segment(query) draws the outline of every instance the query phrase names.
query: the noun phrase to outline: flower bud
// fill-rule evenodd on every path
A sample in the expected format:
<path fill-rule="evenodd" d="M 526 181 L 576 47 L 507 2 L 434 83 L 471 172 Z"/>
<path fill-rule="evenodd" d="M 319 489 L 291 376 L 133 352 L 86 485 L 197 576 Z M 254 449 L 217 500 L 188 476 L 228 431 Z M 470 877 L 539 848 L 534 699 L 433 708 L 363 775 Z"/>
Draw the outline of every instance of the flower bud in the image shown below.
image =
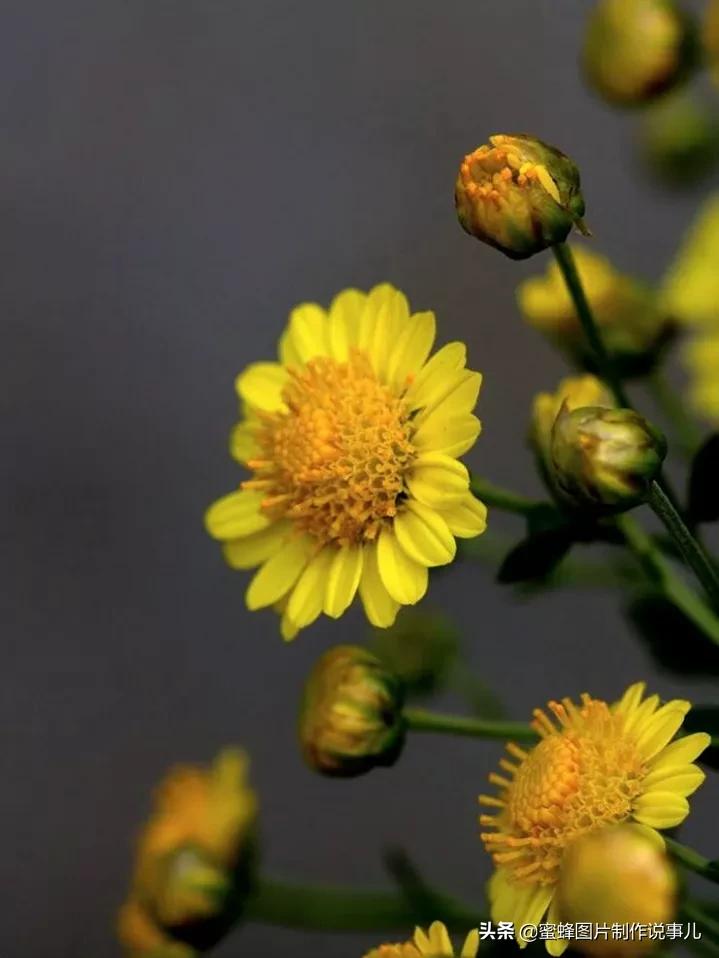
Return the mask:
<path fill-rule="evenodd" d="M 555 421 L 551 441 L 551 466 L 555 486 L 561 498 L 571 507 L 608 513 L 624 511 L 645 499 L 652 481 L 658 473 L 667 451 L 666 439 L 658 430 L 633 410 L 586 407 L 571 411 L 564 405 Z"/>
<path fill-rule="evenodd" d="M 573 251 L 580 278 L 606 346 L 623 375 L 646 372 L 656 359 L 671 334 L 673 325 L 659 307 L 656 295 L 648 286 L 615 270 L 608 260 L 581 246 L 574 246 Z M 556 262 L 552 261 L 544 275 L 531 277 L 519 285 L 517 293 L 519 307 L 527 322 L 542 333 L 575 363 L 594 372 L 593 354 L 577 316 L 575 307 Z"/>
<path fill-rule="evenodd" d="M 352 646 L 338 646 L 331 649 L 317 661 L 307 680 L 300 713 L 299 734 L 302 753 L 308 765 L 322 774 L 339 777 L 350 777 L 362 774 L 376 766 L 393 764 L 400 752 L 404 741 L 405 725 L 402 713 L 403 689 L 399 679 L 385 668 L 377 658 L 365 649 Z"/>
<path fill-rule="evenodd" d="M 692 23 L 674 0 L 599 0 L 590 16 L 584 42 L 583 63 L 586 78 L 592 88 L 609 103 L 622 106 L 642 105 L 679 84 L 688 74 L 696 61 L 697 41 Z"/>
<path fill-rule="evenodd" d="M 664 98 L 643 113 L 640 144 L 644 163 L 655 177 L 671 186 L 690 186 L 715 169 L 719 160 L 719 125 L 714 104 L 710 104 L 697 97 L 681 92 Z"/>
<path fill-rule="evenodd" d="M 584 233 L 585 229 L 581 219 L 586 208 L 580 189 L 580 176 L 577 167 L 565 154 L 533 137 L 522 135 L 492 135 L 487 143 L 466 156 L 461 164 L 455 188 L 455 204 L 459 221 L 466 232 L 500 250 L 513 259 L 524 259 L 548 247 L 564 241 L 574 226 Z"/>
<path fill-rule="evenodd" d="M 408 609 L 401 612 L 394 625 L 387 629 L 376 630 L 370 649 L 390 672 L 395 674 L 408 692 L 423 694 L 433 691 L 441 685 L 456 658 L 458 647 L 458 636 L 450 621 L 439 613 L 423 610 Z"/>
<path fill-rule="evenodd" d="M 633 825 L 620 825 L 588 833 L 571 844 L 565 852 L 556 893 L 557 912 L 561 921 L 571 923 L 638 925 L 666 924 L 674 919 L 676 908 L 677 878 L 660 841 Z M 573 944 L 589 955 L 634 955 L 649 950 L 655 943 L 650 940 L 605 940 L 601 936 L 589 941 L 578 941 Z"/>
<path fill-rule="evenodd" d="M 712 76 L 717 83 L 719 83 L 719 0 L 710 0 L 706 13 L 703 28 L 703 44 Z"/>

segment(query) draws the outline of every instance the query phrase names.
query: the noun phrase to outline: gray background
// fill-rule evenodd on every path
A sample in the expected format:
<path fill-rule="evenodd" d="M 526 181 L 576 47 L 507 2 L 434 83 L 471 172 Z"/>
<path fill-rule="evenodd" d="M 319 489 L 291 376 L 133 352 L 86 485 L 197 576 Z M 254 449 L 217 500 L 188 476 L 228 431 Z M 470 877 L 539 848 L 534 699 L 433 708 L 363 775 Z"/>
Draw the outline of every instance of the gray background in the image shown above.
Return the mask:
<path fill-rule="evenodd" d="M 618 264 L 651 278 L 659 276 L 702 193 L 664 194 L 647 184 L 631 160 L 632 122 L 594 102 L 577 80 L 576 51 L 588 3 L 580 0 L 365 1 L 361 3 L 201 0 L 3 2 L 0 35 L 0 313 L 2 325 L 2 664 L 0 668 L 0 949 L 5 958 L 67 958 L 116 955 L 112 924 L 129 876 L 132 837 L 147 810 L 149 790 L 168 764 L 180 759 L 206 761 L 223 743 L 241 742 L 250 750 L 262 807 L 266 867 L 286 877 L 368 884 L 384 882 L 378 851 L 386 839 L 404 841 L 433 880 L 479 902 L 488 863 L 475 835 L 476 796 L 501 752 L 497 744 L 413 738 L 398 767 L 349 783 L 325 781 L 303 769 L 295 747 L 293 722 L 300 683 L 312 660 L 333 641 L 364 638 L 361 616 L 315 627 L 284 648 L 272 614 L 247 614 L 242 605 L 247 576 L 229 572 L 202 527 L 203 508 L 239 480 L 225 445 L 235 413 L 233 378 L 246 362 L 272 356 L 289 307 L 305 298 L 327 302 L 338 289 L 388 279 L 407 291 L 415 308 L 437 310 L 440 341 L 465 338 L 473 366 L 486 374 L 480 409 L 486 429 L 470 460 L 480 473 L 530 494 L 540 491 L 523 442 L 528 405 L 535 390 L 553 385 L 564 366 L 518 319 L 512 293 L 519 277 L 544 266 L 545 258 L 520 266 L 466 238 L 453 219 L 452 186 L 459 157 L 494 131 L 531 131 L 569 151 L 582 168 L 590 225 Z M 629 681 L 646 675 L 660 692 L 710 696 L 712 687 L 660 676 L 622 620 L 615 596 L 597 593 L 556 594 L 523 604 L 494 584 L 489 569 L 465 566 L 435 580 L 430 596 L 461 622 L 467 655 L 519 719 L 548 697 L 583 691 L 615 697 Z M 238 932 L 217 954 L 354 958 L 376 938 L 338 939 L 251 926 Z M 699 794 L 685 835 L 709 851 L 716 782 Z M 520 533 L 515 521 L 493 515 L 494 528 Z"/>

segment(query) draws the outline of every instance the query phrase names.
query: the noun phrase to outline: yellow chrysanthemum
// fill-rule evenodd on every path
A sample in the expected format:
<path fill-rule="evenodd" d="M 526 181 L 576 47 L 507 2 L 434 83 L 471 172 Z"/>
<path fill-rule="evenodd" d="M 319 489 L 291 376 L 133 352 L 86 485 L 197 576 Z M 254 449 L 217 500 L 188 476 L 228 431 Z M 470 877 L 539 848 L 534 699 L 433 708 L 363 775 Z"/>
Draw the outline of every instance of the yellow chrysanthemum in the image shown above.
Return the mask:
<path fill-rule="evenodd" d="M 636 683 L 613 706 L 585 695 L 577 706 L 569 698 L 548 704 L 557 724 L 538 708 L 533 723 L 542 740 L 529 751 L 509 743 L 509 758 L 499 762 L 506 775 L 492 774 L 489 780 L 500 789 L 497 797 L 482 795 L 478 801 L 494 811 L 480 815 L 480 824 L 486 829 L 481 836 L 497 867 L 489 885 L 492 918 L 496 921 L 513 921 L 517 935 L 523 923 L 538 924 L 549 911 L 549 923 L 558 922 L 555 894 L 566 849 L 578 838 L 610 825 L 633 823 L 657 842 L 664 844 L 658 830 L 679 825 L 689 813 L 688 797 L 703 783 L 704 774 L 694 763 L 711 739 L 701 732 L 672 741 L 690 707 L 690 702 L 675 699 L 661 706 L 657 694 L 644 699 L 645 683 Z M 567 941 L 547 941 L 549 953 L 559 956 L 567 946 Z"/>
<path fill-rule="evenodd" d="M 412 940 L 401 944 L 388 944 L 382 945 L 366 954 L 364 958 L 454 958 L 455 953 L 447 929 L 443 923 L 435 921 L 425 933 L 420 927 L 416 929 Z M 478 930 L 473 930 L 467 936 L 458 958 L 476 958 L 479 942 Z"/>
<path fill-rule="evenodd" d="M 470 494 L 468 469 L 457 459 L 472 446 L 480 432 L 480 421 L 472 414 L 481 385 L 481 374 L 466 369 L 464 344 L 451 342 L 429 358 L 436 333 L 433 312 L 410 314 L 406 296 L 386 283 L 365 294 L 352 289 L 339 293 L 327 312 L 314 303 L 296 307 L 280 340 L 279 362 L 253 363 L 238 377 L 236 387 L 244 407 L 244 418 L 234 431 L 231 444 L 234 457 L 252 471 L 252 479 L 211 506 L 205 519 L 209 533 L 223 543 L 226 561 L 237 570 L 260 566 L 245 596 L 251 611 L 272 605 L 282 613 L 282 635 L 289 640 L 323 612 L 336 619 L 345 612 L 358 590 L 368 618 L 377 627 L 391 626 L 401 605 L 416 603 L 426 592 L 429 568 L 451 563 L 456 551 L 455 537 L 473 537 L 485 530 L 487 509 Z"/>
<path fill-rule="evenodd" d="M 131 955 L 183 958 L 192 953 L 183 941 L 178 941 L 171 932 L 176 928 L 187 928 L 219 917 L 230 892 L 236 897 L 241 889 L 247 886 L 250 878 L 257 800 L 247 784 L 247 759 L 241 751 L 225 749 L 209 769 L 187 766 L 174 769 L 160 785 L 155 798 L 155 808 L 139 839 L 133 881 L 128 900 L 121 910 L 118 927 L 121 941 Z"/>

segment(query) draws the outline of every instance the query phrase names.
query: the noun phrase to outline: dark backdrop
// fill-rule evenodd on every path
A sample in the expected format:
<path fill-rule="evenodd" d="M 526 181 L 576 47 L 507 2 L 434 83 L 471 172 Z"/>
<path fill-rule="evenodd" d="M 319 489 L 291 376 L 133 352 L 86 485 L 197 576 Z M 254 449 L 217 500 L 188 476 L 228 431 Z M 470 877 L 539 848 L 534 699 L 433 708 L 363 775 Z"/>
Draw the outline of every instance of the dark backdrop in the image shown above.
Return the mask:
<path fill-rule="evenodd" d="M 261 797 L 266 866 L 287 877 L 368 884 L 384 881 L 378 850 L 387 839 L 403 841 L 432 878 L 477 901 L 489 868 L 476 836 L 476 796 L 500 752 L 497 744 L 413 738 L 397 768 L 350 783 L 323 781 L 302 768 L 295 745 L 293 723 L 301 679 L 316 655 L 334 641 L 365 637 L 360 615 L 313 628 L 283 648 L 274 616 L 244 611 L 245 576 L 228 571 L 201 526 L 204 506 L 239 480 L 225 447 L 235 412 L 233 377 L 248 361 L 272 355 L 289 307 L 305 298 L 327 302 L 338 289 L 388 279 L 406 290 L 416 308 L 437 310 L 441 340 L 465 338 L 473 366 L 486 374 L 480 410 L 486 429 L 470 460 L 481 473 L 531 494 L 539 491 L 523 442 L 529 400 L 564 371 L 561 363 L 518 318 L 513 297 L 517 278 L 544 266 L 544 256 L 522 267 L 467 239 L 454 220 L 451 189 L 459 157 L 495 131 L 531 131 L 567 150 L 582 167 L 590 226 L 618 264 L 651 278 L 658 277 L 701 194 L 668 195 L 648 186 L 631 160 L 632 122 L 590 99 L 577 77 L 576 51 L 588 3 L 575 0 L 365 0 L 361 3 L 218 0 L 33 0 L 0 2 L 0 203 L 3 444 L 1 746 L 0 950 L 5 958 L 70 958 L 117 955 L 112 922 L 129 877 L 132 836 L 147 810 L 149 790 L 166 767 L 178 759 L 205 761 L 225 742 L 247 746 Z M 519 718 L 550 696 L 591 692 L 612 697 L 639 676 L 662 692 L 709 696 L 710 685 L 681 683 L 658 673 L 619 615 L 616 597 L 598 592 L 552 595 L 524 605 L 494 584 L 486 568 L 457 568 L 432 583 L 431 599 L 453 612 L 462 627 L 467 655 Z M 253 927 L 238 932 L 217 954 L 357 958 L 376 938 L 335 938 Z M 690 842 L 708 838 L 717 793 L 706 788 L 685 831 Z M 494 528 L 519 533 L 512 521 L 494 515 Z"/>

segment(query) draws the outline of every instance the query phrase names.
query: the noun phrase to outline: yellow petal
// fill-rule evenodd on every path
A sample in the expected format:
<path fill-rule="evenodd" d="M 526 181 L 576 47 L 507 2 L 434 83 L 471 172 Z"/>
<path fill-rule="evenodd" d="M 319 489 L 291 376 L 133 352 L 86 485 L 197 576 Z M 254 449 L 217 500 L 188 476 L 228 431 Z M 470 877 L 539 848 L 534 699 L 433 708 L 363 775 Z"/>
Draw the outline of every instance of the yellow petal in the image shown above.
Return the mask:
<path fill-rule="evenodd" d="M 367 617 L 371 624 L 380 628 L 388 628 L 394 623 L 400 604 L 390 596 L 380 577 L 377 558 L 377 542 L 364 545 L 364 556 L 362 573 L 359 585 L 359 591 Z"/>
<path fill-rule="evenodd" d="M 356 345 L 359 334 L 359 323 L 367 297 L 365 293 L 350 288 L 339 293 L 332 301 L 329 312 L 329 342 L 331 355 L 340 362 L 348 358 L 350 346 Z"/>
<path fill-rule="evenodd" d="M 658 695 L 654 694 L 646 699 L 633 711 L 628 713 L 624 720 L 624 728 L 627 733 L 634 731 L 639 732 L 643 731 L 647 723 L 655 713 L 659 705 L 660 700 Z"/>
<path fill-rule="evenodd" d="M 426 592 L 428 580 L 427 568 L 411 559 L 401 547 L 391 526 L 385 526 L 380 533 L 377 548 L 378 565 L 380 577 L 390 596 L 403 605 L 416 604 Z"/>
<path fill-rule="evenodd" d="M 672 792 L 676 795 L 686 797 L 692 794 L 702 785 L 706 778 L 705 774 L 697 765 L 685 765 L 672 768 L 665 768 L 653 771 L 646 778 L 643 783 L 644 789 L 651 790 L 657 788 L 663 791 Z"/>
<path fill-rule="evenodd" d="M 247 606 L 252 611 L 271 605 L 286 595 L 298 579 L 308 560 L 311 546 L 309 540 L 303 536 L 289 541 L 284 549 L 276 553 L 263 564 L 250 583 L 246 595 Z"/>
<path fill-rule="evenodd" d="M 467 370 L 462 370 L 452 374 L 448 379 L 445 390 L 435 404 L 423 408 L 414 420 L 417 428 L 427 420 L 431 412 L 436 410 L 448 418 L 470 414 L 477 402 L 482 381 L 482 377 L 480 373 Z"/>
<path fill-rule="evenodd" d="M 456 459 L 441 453 L 430 452 L 421 454 L 416 458 L 406 478 L 407 485 L 412 495 L 418 500 L 428 506 L 442 508 L 453 502 L 464 498 L 469 488 L 469 474 L 465 465 Z"/>
<path fill-rule="evenodd" d="M 303 303 L 294 308 L 291 312 L 287 329 L 288 335 L 288 346 L 299 359 L 301 363 L 306 363 L 315 356 L 329 354 L 328 322 L 326 313 L 317 303 Z"/>
<path fill-rule="evenodd" d="M 223 553 L 225 560 L 231 568 L 240 570 L 253 568 L 266 560 L 276 551 L 282 547 L 285 538 L 290 534 L 292 527 L 291 523 L 281 520 L 264 529 L 248 536 L 227 541 L 223 543 Z"/>
<path fill-rule="evenodd" d="M 286 642 L 292 641 L 297 635 L 300 630 L 296 624 L 292 622 L 285 611 L 281 619 L 280 629 L 282 638 Z"/>
<path fill-rule="evenodd" d="M 235 426 L 231 432 L 229 445 L 230 449 L 230 453 L 235 460 L 243 464 L 249 460 L 258 457 L 259 449 L 255 436 L 256 425 L 243 420 Z"/>
<path fill-rule="evenodd" d="M 694 762 L 711 744 L 711 737 L 706 733 L 695 733 L 679 739 L 669 745 L 649 763 L 649 768 L 653 771 L 668 767 L 674 767 Z"/>
<path fill-rule="evenodd" d="M 440 514 L 444 519 L 453 535 L 460 538 L 472 538 L 484 532 L 487 524 L 487 511 L 486 506 L 469 492 L 460 501 L 452 503 L 448 508 L 439 510 Z"/>
<path fill-rule="evenodd" d="M 390 286 L 388 290 L 382 289 L 379 308 L 375 310 L 374 319 L 368 318 L 364 327 L 368 335 L 364 348 L 378 377 L 383 381 L 388 381 L 387 373 L 392 352 L 409 318 L 409 308 L 407 300 L 403 293 Z"/>
<path fill-rule="evenodd" d="M 646 682 L 638 682 L 631 685 L 625 692 L 621 699 L 614 706 L 613 710 L 619 714 L 628 714 L 635 711 L 640 704 L 644 694 L 646 686 Z"/>
<path fill-rule="evenodd" d="M 324 612 L 333 618 L 339 618 L 346 610 L 353 600 L 361 578 L 363 563 L 363 547 L 359 545 L 341 547 L 335 554 L 327 575 L 324 592 Z"/>
<path fill-rule="evenodd" d="M 460 958 L 476 958 L 479 946 L 479 934 L 478 929 L 473 929 L 467 936 L 461 952 Z"/>
<path fill-rule="evenodd" d="M 288 367 L 296 367 L 301 365 L 301 358 L 294 345 L 289 328 L 286 327 L 279 340 L 278 349 L 278 355 L 281 364 Z"/>
<path fill-rule="evenodd" d="M 466 360 L 466 346 L 460 342 L 451 342 L 440 349 L 422 368 L 405 394 L 405 399 L 410 409 L 416 409 L 425 406 L 432 406 L 442 394 L 446 387 L 447 377 L 464 367 Z"/>
<path fill-rule="evenodd" d="M 652 790 L 637 798 L 634 808 L 634 818 L 639 822 L 655 828 L 670 828 L 679 825 L 687 816 L 689 812 L 689 804 L 685 798 L 670 791 Z"/>
<path fill-rule="evenodd" d="M 324 590 L 328 573 L 334 558 L 332 549 L 325 547 L 308 563 L 291 592 L 286 611 L 287 618 L 299 629 L 304 628 L 312 623 L 322 613 Z"/>
<path fill-rule="evenodd" d="M 264 362 L 259 362 L 250 365 L 236 378 L 235 387 L 239 396 L 252 407 L 264 411 L 277 411 L 285 408 L 282 398 L 282 392 L 288 380 L 288 374 L 286 369 L 278 363 Z"/>
<path fill-rule="evenodd" d="M 207 530 L 212 537 L 219 540 L 228 540 L 247 536 L 266 528 L 271 524 L 271 520 L 261 511 L 261 504 L 264 497 L 262 493 L 250 490 L 241 490 L 227 495 L 212 504 L 205 514 L 205 523 Z"/>
<path fill-rule="evenodd" d="M 438 452 L 454 457 L 459 457 L 469 450 L 475 442 L 481 431 L 481 424 L 478 418 L 472 414 L 450 417 L 445 416 L 441 408 L 430 413 L 412 436 L 412 443 L 419 452 Z"/>
<path fill-rule="evenodd" d="M 391 351 L 387 373 L 388 382 L 399 389 L 415 378 L 425 363 L 433 345 L 436 331 L 436 324 L 434 312 L 423 312 L 412 315 L 406 323 L 397 340 L 389 346 Z"/>
<path fill-rule="evenodd" d="M 445 565 L 452 561 L 456 553 L 456 543 L 444 519 L 433 509 L 410 499 L 405 505 L 405 509 L 398 514 L 394 522 L 394 529 L 397 541 L 408 557 L 418 564 L 430 567 Z"/>
<path fill-rule="evenodd" d="M 688 701 L 673 700 L 659 709 L 641 731 L 637 743 L 642 756 L 646 760 L 651 759 L 669 743 L 681 726 L 686 715 L 692 706 Z"/>

